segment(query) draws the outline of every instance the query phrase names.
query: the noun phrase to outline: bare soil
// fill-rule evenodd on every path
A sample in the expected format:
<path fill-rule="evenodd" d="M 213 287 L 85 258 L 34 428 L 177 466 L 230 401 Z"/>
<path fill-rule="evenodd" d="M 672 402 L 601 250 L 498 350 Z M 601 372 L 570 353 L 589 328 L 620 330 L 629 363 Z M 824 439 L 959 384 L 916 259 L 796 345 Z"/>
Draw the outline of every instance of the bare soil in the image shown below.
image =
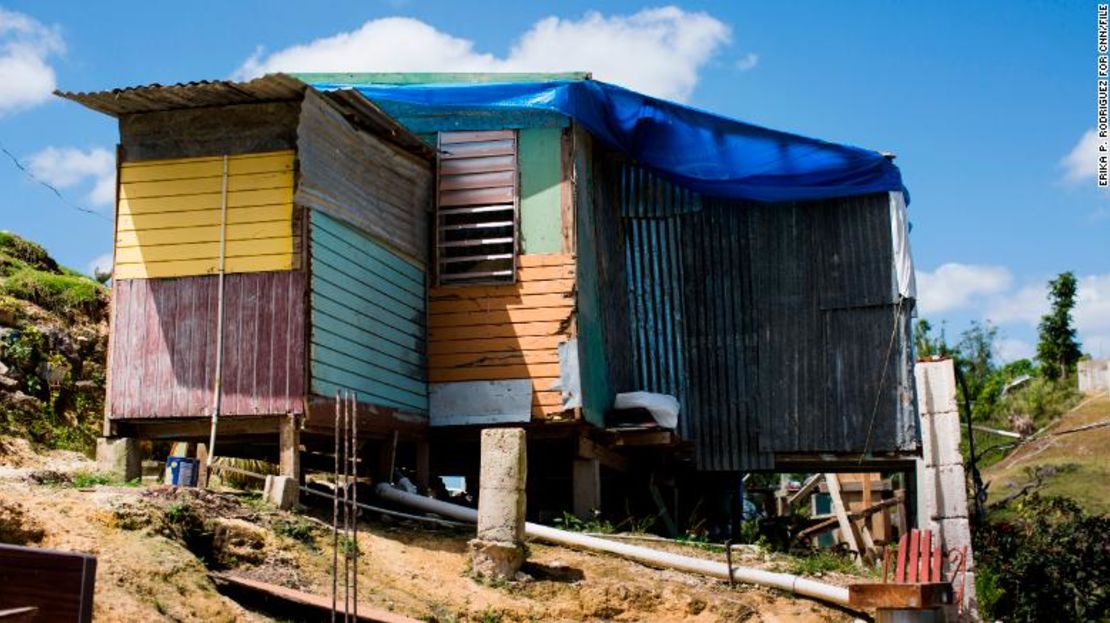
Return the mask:
<path fill-rule="evenodd" d="M 265 621 L 273 619 L 246 610 L 220 594 L 208 576 L 208 570 L 233 571 L 253 578 L 322 595 L 331 595 L 331 534 L 322 520 L 330 511 L 313 518 L 276 511 L 240 494 L 101 485 L 80 490 L 51 474 L 72 474 L 95 467 L 78 454 L 55 452 L 39 456 L 20 440 L 4 439 L 0 441 L 0 535 L 14 533 L 26 545 L 92 553 L 99 558 L 94 615 L 97 621 Z M 385 521 L 377 517 L 364 517 L 360 525 L 359 602 L 423 620 L 443 622 L 494 621 L 822 622 L 851 621 L 849 613 L 774 591 L 747 586 L 730 589 L 720 582 L 693 575 L 649 568 L 626 560 L 533 543 L 525 570 L 530 580 L 495 585 L 477 582 L 468 573 L 467 531 Z M 753 550 L 736 563 L 773 568 L 782 563 L 776 558 Z M 683 545 L 659 546 L 691 555 L 720 558 L 721 554 Z M 834 576 L 824 580 L 843 584 L 848 577 Z"/>

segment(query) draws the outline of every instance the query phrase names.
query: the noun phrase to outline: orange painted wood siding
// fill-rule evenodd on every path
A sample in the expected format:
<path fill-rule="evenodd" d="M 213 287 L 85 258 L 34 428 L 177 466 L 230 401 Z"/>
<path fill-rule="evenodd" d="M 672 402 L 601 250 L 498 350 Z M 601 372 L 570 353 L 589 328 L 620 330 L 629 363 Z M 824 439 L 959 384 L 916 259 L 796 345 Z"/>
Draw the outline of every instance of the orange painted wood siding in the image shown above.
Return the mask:
<path fill-rule="evenodd" d="M 428 326 L 428 365 L 429 383 L 442 383 L 463 381 L 531 379 L 533 383 L 532 418 L 548 418 L 563 412 L 561 391 L 551 387 L 558 382 L 560 373 L 558 346 L 572 337 L 575 302 L 575 257 L 569 254 L 519 255 L 517 281 L 513 284 L 464 287 L 438 286 L 429 291 Z"/>

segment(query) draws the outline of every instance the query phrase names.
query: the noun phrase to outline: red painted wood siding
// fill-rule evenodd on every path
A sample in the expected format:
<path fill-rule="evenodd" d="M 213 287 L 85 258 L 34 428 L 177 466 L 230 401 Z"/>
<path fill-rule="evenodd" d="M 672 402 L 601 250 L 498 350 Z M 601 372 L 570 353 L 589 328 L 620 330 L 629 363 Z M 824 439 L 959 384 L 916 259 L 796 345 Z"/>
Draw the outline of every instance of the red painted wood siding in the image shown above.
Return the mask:
<path fill-rule="evenodd" d="M 109 381 L 108 410 L 112 419 L 196 417 L 211 416 L 215 368 L 218 279 L 215 275 L 165 279 L 119 280 L 114 285 Z M 305 388 L 304 313 L 305 279 L 303 271 L 227 274 L 225 285 L 225 317 L 222 415 L 240 415 L 302 413 Z"/>

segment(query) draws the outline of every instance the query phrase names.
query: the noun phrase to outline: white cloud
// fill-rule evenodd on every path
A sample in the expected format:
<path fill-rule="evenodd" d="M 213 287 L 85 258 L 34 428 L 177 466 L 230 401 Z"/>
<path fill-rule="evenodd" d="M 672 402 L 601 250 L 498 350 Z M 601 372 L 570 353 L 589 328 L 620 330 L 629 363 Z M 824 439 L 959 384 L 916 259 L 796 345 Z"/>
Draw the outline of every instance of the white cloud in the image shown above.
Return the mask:
<path fill-rule="evenodd" d="M 56 27 L 49 27 L 24 14 L 0 8 L 0 98 L 0 115 L 32 107 L 47 100 L 56 86 L 55 72 L 48 62 L 51 57 L 65 52 L 65 45 Z"/>
<path fill-rule="evenodd" d="M 1095 178 L 1097 173 L 1097 150 L 1098 138 L 1095 128 L 1087 130 L 1072 149 L 1061 161 L 1061 165 L 1064 169 L 1064 182 L 1076 183 Z"/>
<path fill-rule="evenodd" d="M 1049 305 L 1047 297 L 1046 281 L 1026 284 L 1014 291 L 1004 293 L 984 301 L 984 316 L 994 322 L 999 324 L 1018 323 L 1036 325 L 1041 317 L 1048 311 Z"/>
<path fill-rule="evenodd" d="M 749 52 L 739 59 L 737 60 L 736 65 L 737 69 L 741 71 L 747 71 L 756 67 L 760 61 L 760 57 L 758 54 Z"/>
<path fill-rule="evenodd" d="M 1006 267 L 953 263 L 945 263 L 933 271 L 917 271 L 918 305 L 921 312 L 925 314 L 949 311 L 968 308 L 979 301 L 978 297 L 1000 293 L 1009 288 L 1012 281 L 1012 275 Z"/>
<path fill-rule="evenodd" d="M 113 260 L 113 254 L 109 252 L 100 255 L 96 257 L 87 264 L 87 273 L 90 275 L 96 275 L 97 271 L 106 272 L 112 270 Z"/>
<path fill-rule="evenodd" d="M 1001 338 L 995 343 L 994 353 L 998 360 L 1004 363 L 1007 363 L 1021 359 L 1032 359 L 1035 355 L 1035 347 L 1030 343 L 1020 339 L 1012 338 Z"/>
<path fill-rule="evenodd" d="M 277 71 L 301 72 L 414 71 L 492 72 L 591 71 L 595 78 L 661 97 L 680 100 L 687 100 L 698 82 L 699 71 L 731 37 L 729 27 L 705 12 L 687 12 L 673 6 L 643 10 L 631 15 L 605 15 L 592 10 L 579 19 L 543 18 L 518 37 L 505 57 L 476 50 L 474 42 L 454 36 L 413 18 L 391 17 L 367 21 L 359 28 L 266 54 L 259 50 L 236 70 L 235 77 L 243 79 Z"/>
<path fill-rule="evenodd" d="M 28 157 L 30 172 L 37 178 L 60 189 L 70 188 L 91 183 L 91 188 L 88 193 L 87 200 L 91 204 L 101 206 L 112 204 L 115 194 L 115 158 L 107 149 L 93 148 L 86 151 L 71 147 L 48 147 Z"/>
<path fill-rule="evenodd" d="M 1082 333 L 1110 333 L 1110 273 L 1105 274 L 1082 276 L 1078 278 L 1078 285 L 1076 307 L 1074 313 L 1074 317 L 1077 329 Z"/>

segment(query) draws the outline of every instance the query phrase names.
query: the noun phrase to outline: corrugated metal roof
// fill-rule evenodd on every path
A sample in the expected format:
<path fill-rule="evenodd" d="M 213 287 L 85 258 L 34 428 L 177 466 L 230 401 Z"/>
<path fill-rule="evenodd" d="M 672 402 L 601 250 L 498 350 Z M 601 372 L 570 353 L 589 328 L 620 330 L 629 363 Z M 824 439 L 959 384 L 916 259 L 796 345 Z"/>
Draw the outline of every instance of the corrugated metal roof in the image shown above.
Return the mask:
<path fill-rule="evenodd" d="M 244 82 L 221 80 L 192 81 L 167 85 L 155 84 L 120 88 L 96 92 L 75 92 L 55 91 L 54 95 L 77 102 L 93 110 L 115 117 L 141 113 L 281 101 L 299 100 L 310 86 L 304 82 L 287 74 L 275 73 Z M 321 94 L 354 125 L 397 144 L 409 151 L 430 159 L 434 156 L 434 149 L 352 88 L 327 92 Z"/>
<path fill-rule="evenodd" d="M 120 88 L 95 92 L 71 92 L 55 91 L 55 95 L 78 102 L 93 110 L 116 117 L 129 114 L 170 110 L 299 99 L 308 85 L 300 80 L 284 74 L 272 74 L 245 82 L 237 82 L 225 80 L 195 81 L 167 85 L 155 84 Z"/>

